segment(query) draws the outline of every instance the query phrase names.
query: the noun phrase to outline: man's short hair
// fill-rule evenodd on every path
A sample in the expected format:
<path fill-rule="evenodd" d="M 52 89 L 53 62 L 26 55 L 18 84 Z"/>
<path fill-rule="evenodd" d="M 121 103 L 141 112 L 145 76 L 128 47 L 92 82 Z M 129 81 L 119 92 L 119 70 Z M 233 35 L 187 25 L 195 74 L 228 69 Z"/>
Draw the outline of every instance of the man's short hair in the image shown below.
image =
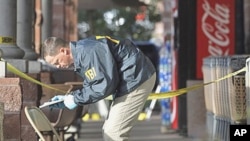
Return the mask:
<path fill-rule="evenodd" d="M 56 37 L 49 37 L 43 42 L 41 52 L 42 59 L 43 58 L 49 55 L 50 56 L 54 56 L 58 54 L 59 53 L 59 49 L 63 47 L 66 47 L 64 48 L 68 47 L 68 42 L 67 42 L 64 40 L 60 38 Z"/>

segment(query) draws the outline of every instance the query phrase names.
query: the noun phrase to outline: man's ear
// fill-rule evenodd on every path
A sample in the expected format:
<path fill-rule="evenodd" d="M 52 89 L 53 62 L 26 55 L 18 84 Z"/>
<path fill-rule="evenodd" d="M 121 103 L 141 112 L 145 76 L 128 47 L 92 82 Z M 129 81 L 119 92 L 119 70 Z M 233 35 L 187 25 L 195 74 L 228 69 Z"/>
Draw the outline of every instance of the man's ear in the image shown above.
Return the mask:
<path fill-rule="evenodd" d="M 64 48 L 61 47 L 59 50 L 59 53 L 64 53 Z"/>

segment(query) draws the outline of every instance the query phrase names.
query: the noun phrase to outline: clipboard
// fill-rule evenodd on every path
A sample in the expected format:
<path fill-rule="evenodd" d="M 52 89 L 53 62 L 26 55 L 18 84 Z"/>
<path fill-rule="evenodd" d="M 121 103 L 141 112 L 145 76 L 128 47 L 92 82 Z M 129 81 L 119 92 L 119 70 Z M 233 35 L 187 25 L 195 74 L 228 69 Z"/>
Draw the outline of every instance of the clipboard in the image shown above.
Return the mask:
<path fill-rule="evenodd" d="M 46 102 L 43 104 L 39 106 L 39 108 L 43 108 L 48 106 L 51 105 L 65 101 L 63 99 L 61 100 L 54 101 Z"/>

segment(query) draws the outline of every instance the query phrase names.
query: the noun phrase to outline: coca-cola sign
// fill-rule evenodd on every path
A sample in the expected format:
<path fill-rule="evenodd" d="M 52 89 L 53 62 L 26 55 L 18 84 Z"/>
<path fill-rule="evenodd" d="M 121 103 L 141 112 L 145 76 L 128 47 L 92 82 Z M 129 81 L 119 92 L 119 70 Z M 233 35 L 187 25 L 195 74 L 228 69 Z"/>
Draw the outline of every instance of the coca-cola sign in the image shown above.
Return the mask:
<path fill-rule="evenodd" d="M 202 60 L 204 57 L 211 56 L 223 56 L 227 55 L 234 54 L 234 47 L 235 41 L 234 43 L 235 27 L 235 9 L 234 5 L 235 1 L 233 0 L 197 0 L 197 78 L 199 79 L 203 78 L 202 69 Z"/>

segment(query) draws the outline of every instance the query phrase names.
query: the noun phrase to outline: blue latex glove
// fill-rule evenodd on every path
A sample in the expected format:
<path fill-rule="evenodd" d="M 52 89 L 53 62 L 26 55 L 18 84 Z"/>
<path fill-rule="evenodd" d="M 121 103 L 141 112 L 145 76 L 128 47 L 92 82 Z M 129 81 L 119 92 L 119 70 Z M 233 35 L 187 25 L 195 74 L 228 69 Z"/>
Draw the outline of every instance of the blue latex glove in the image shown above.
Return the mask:
<path fill-rule="evenodd" d="M 57 108 L 61 109 L 65 108 L 64 101 L 54 104 L 48 106 L 51 108 Z M 51 98 L 50 102 L 51 101 L 64 100 L 65 98 L 65 96 L 63 95 L 56 95 L 58 96 L 53 96 L 55 97 Z"/>
<path fill-rule="evenodd" d="M 64 104 L 67 108 L 71 110 L 77 107 L 77 105 L 74 101 L 74 96 L 70 94 L 66 95 L 65 94 L 64 100 Z"/>

